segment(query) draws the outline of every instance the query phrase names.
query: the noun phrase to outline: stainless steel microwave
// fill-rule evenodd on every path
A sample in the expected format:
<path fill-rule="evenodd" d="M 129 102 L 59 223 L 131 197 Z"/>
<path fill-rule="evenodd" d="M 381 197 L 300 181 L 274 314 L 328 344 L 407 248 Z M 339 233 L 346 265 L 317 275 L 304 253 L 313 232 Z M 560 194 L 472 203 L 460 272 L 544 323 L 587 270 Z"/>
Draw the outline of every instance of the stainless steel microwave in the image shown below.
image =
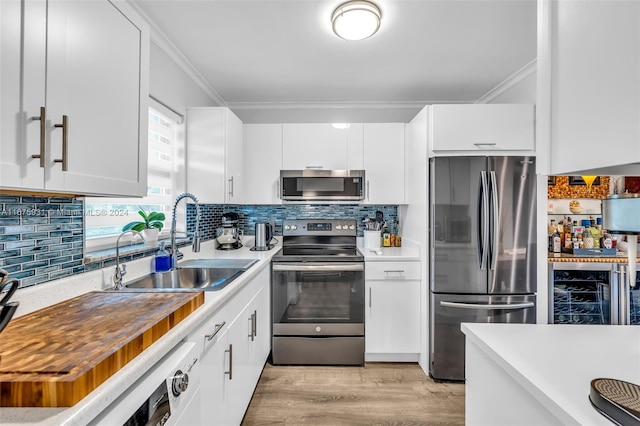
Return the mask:
<path fill-rule="evenodd" d="M 306 169 L 304 170 L 281 170 L 280 175 L 280 188 L 282 200 L 297 201 L 314 201 L 325 200 L 356 201 L 363 200 L 365 196 L 365 170 L 336 170 Z"/>

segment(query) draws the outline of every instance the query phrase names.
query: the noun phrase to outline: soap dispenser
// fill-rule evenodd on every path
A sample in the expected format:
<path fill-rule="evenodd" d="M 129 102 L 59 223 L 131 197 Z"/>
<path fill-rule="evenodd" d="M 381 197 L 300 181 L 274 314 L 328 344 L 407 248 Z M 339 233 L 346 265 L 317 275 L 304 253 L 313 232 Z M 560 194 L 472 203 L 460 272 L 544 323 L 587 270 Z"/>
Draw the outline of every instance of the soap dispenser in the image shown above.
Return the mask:
<path fill-rule="evenodd" d="M 155 258 L 155 272 L 165 272 L 171 270 L 171 256 L 170 252 L 166 248 L 166 243 L 163 243 L 160 250 L 156 253 Z"/>

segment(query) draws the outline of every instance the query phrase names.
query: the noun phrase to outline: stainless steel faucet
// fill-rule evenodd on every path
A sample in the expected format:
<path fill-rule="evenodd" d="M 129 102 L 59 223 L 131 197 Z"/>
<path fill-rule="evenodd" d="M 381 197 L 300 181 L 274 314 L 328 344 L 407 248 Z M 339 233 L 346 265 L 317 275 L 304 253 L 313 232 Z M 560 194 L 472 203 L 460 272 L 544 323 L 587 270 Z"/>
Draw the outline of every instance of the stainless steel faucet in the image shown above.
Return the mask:
<path fill-rule="evenodd" d="M 185 198 L 189 198 L 194 201 L 197 210 L 196 223 L 192 248 L 193 252 L 200 252 L 200 246 L 199 225 L 201 212 L 199 203 L 197 197 L 190 193 L 182 193 L 177 197 L 173 207 L 170 235 L 171 239 L 171 246 L 170 250 L 171 256 L 171 270 L 175 270 L 177 261 L 181 254 L 178 250 L 176 244 L 176 211 L 178 203 Z"/>
<path fill-rule="evenodd" d="M 121 237 L 125 235 L 130 233 L 135 235 L 139 235 L 144 241 L 142 234 L 137 231 L 131 230 L 127 230 L 119 235 L 116 242 L 116 272 L 113 278 L 114 285 L 113 290 L 119 290 L 123 288 L 122 281 L 124 275 L 126 275 L 126 264 L 120 265 L 119 249 L 119 245 Z"/>

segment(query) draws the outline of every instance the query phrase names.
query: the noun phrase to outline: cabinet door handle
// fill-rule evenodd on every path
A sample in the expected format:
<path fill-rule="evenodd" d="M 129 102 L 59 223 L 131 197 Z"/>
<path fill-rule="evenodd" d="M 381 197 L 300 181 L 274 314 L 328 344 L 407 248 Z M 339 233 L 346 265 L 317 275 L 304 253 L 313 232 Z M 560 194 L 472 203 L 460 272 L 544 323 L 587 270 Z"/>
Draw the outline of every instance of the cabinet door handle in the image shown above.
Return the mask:
<path fill-rule="evenodd" d="M 370 286 L 369 291 L 369 308 L 373 307 L 372 306 L 372 289 Z"/>
<path fill-rule="evenodd" d="M 321 165 L 317 166 L 319 165 L 314 166 L 312 165 L 308 165 L 310 166 L 305 166 L 305 169 L 322 169 L 325 167 Z"/>
<path fill-rule="evenodd" d="M 248 320 L 250 324 L 250 330 L 248 336 L 249 337 L 251 338 L 251 341 L 254 341 L 254 314 L 252 313 Z"/>
<path fill-rule="evenodd" d="M 254 310 L 253 317 L 253 321 L 252 325 L 253 329 L 252 328 L 253 336 L 256 337 L 257 337 L 257 310 Z"/>
<path fill-rule="evenodd" d="M 62 115 L 62 124 L 54 124 L 54 128 L 62 128 L 62 158 L 52 160 L 56 163 L 62 163 L 62 171 L 68 171 L 68 115 Z"/>
<path fill-rule="evenodd" d="M 384 270 L 385 275 L 384 279 L 405 279 L 405 275 L 404 277 L 405 271 L 403 270 Z"/>
<path fill-rule="evenodd" d="M 232 360 L 233 357 L 232 344 L 229 344 L 229 349 L 224 351 L 226 352 L 224 353 L 229 353 L 229 370 L 224 372 L 225 375 L 229 374 L 229 380 L 232 380 L 233 361 Z"/>
<path fill-rule="evenodd" d="M 370 199 L 370 182 L 371 181 L 367 180 L 366 185 L 366 196 L 368 202 Z"/>
<path fill-rule="evenodd" d="M 476 143 L 472 144 L 479 148 L 482 147 L 493 147 L 497 145 L 497 143 L 494 143 L 483 142 L 479 143 Z"/>
<path fill-rule="evenodd" d="M 228 193 L 230 197 L 233 197 L 234 190 L 233 186 L 234 184 L 233 180 L 234 178 L 232 175 L 229 180 L 229 191 Z"/>
<path fill-rule="evenodd" d="M 224 321 L 220 324 L 216 324 L 214 330 L 212 334 L 206 335 L 205 334 L 205 338 L 208 340 L 206 341 L 211 341 L 218 333 L 224 326 L 227 323 Z"/>
<path fill-rule="evenodd" d="M 40 167 L 43 168 L 45 167 L 45 152 L 46 146 L 45 142 L 46 136 L 46 111 L 45 107 L 40 107 L 40 115 L 31 117 L 31 120 L 35 121 L 38 120 L 40 121 L 40 143 L 39 154 L 33 154 L 32 158 L 40 160 Z"/>

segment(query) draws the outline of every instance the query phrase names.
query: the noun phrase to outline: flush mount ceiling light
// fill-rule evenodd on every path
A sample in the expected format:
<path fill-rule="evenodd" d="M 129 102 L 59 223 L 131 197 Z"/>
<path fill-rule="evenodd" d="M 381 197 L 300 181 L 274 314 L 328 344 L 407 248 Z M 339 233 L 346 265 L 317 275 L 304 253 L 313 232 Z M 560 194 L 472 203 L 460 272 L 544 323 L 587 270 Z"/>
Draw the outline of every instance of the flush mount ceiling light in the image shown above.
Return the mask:
<path fill-rule="evenodd" d="M 346 40 L 361 40 L 369 37 L 376 33 L 380 26 L 381 18 L 381 12 L 378 6 L 368 1 L 355 0 L 347 2 L 339 6 L 333 13 L 332 18 L 333 31 L 340 37 Z"/>

